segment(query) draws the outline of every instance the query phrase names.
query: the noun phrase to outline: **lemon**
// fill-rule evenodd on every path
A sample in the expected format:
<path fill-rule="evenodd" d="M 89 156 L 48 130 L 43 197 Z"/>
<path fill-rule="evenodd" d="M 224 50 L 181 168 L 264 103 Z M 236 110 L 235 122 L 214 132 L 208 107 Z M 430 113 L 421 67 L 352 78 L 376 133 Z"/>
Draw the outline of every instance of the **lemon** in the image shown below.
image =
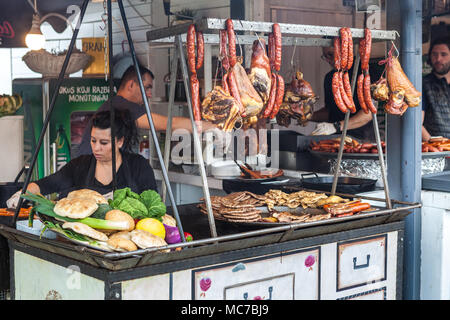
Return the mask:
<path fill-rule="evenodd" d="M 159 221 L 153 218 L 146 218 L 139 220 L 136 225 L 135 229 L 143 230 L 148 232 L 163 239 L 165 238 L 165 228 L 163 224 Z"/>

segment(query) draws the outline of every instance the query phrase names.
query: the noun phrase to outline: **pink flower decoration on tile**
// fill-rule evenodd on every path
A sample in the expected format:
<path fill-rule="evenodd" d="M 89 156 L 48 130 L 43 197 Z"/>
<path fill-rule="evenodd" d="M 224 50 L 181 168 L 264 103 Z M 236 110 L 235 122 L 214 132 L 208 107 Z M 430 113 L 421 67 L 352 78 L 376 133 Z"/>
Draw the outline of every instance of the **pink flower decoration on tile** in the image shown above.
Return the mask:
<path fill-rule="evenodd" d="M 315 261 L 315 257 L 313 255 L 309 255 L 305 260 L 305 266 L 308 268 L 312 267 L 314 265 Z"/>
<path fill-rule="evenodd" d="M 211 284 L 211 279 L 209 278 L 202 278 L 200 281 L 200 287 L 202 291 L 206 291 L 210 288 Z"/>

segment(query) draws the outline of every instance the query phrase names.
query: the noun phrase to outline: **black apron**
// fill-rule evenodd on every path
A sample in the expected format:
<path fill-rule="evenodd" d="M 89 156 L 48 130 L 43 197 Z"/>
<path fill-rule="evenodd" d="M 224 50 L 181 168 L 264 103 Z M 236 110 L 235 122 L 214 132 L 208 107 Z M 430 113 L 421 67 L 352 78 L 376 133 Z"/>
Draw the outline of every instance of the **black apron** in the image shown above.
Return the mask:
<path fill-rule="evenodd" d="M 80 186 L 75 186 L 65 190 L 61 190 L 59 194 L 59 199 L 66 197 L 69 192 L 80 189 L 85 188 L 97 191 L 98 192 L 103 195 L 112 191 L 112 182 L 108 185 L 103 185 L 95 179 L 96 160 L 95 157 L 92 157 L 90 163 L 88 171 L 85 180 L 84 185 Z M 123 156 L 121 167 L 117 170 L 116 177 L 117 178 L 119 171 L 123 172 L 125 179 L 126 187 L 128 187 L 133 191 L 138 193 L 139 191 L 138 187 L 135 182 L 131 177 L 131 170 L 127 160 Z"/>

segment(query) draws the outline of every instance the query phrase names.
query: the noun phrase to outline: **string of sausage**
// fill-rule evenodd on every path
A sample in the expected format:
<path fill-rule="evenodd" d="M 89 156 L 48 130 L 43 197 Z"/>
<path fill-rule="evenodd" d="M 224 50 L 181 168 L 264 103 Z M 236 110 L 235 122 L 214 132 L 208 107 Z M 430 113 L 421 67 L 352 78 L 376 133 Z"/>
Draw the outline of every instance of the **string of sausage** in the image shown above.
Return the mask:
<path fill-rule="evenodd" d="M 188 28 L 186 41 L 188 68 L 191 74 L 190 80 L 191 98 L 192 107 L 193 115 L 195 121 L 200 121 L 201 119 L 200 87 L 199 82 L 197 76 L 197 70 L 201 68 L 203 64 L 204 56 L 204 40 L 202 32 L 195 30 L 195 25 L 191 24 Z"/>
<path fill-rule="evenodd" d="M 236 40 L 233 23 L 232 19 L 228 18 L 225 22 L 226 30 L 221 30 L 220 34 L 221 50 L 223 55 L 222 64 L 227 73 L 222 77 L 223 87 L 229 94 L 235 98 L 238 104 L 241 116 L 244 117 L 246 116 L 245 109 L 241 100 L 237 82 L 234 73 L 229 70 L 234 67 L 237 62 L 236 51 Z"/>
<path fill-rule="evenodd" d="M 351 31 L 349 28 L 341 28 L 339 31 L 339 37 L 335 37 L 333 41 L 334 51 L 334 66 L 336 70 L 332 79 L 332 90 L 334 99 L 337 106 L 344 114 L 348 111 L 353 113 L 356 112 L 356 108 L 353 97 L 348 71 L 353 66 L 353 43 Z"/>
<path fill-rule="evenodd" d="M 283 77 L 277 73 L 281 70 L 282 47 L 282 41 L 281 30 L 279 24 L 275 23 L 272 26 L 272 32 L 268 36 L 268 55 L 269 59 L 270 67 L 272 71 L 271 80 L 271 89 L 269 94 L 269 98 L 265 108 L 263 112 L 263 117 L 273 119 L 277 114 L 283 101 L 284 93 L 285 89 L 285 85 Z"/>
<path fill-rule="evenodd" d="M 367 114 L 371 112 L 375 114 L 377 113 L 377 109 L 374 105 L 371 96 L 371 92 L 370 88 L 371 82 L 369 71 L 369 61 L 371 53 L 372 38 L 370 29 L 366 28 L 364 30 L 364 37 L 360 39 L 359 46 L 359 52 L 361 59 L 361 66 L 362 72 L 358 77 L 357 84 L 357 88 L 358 100 L 364 112 Z"/>

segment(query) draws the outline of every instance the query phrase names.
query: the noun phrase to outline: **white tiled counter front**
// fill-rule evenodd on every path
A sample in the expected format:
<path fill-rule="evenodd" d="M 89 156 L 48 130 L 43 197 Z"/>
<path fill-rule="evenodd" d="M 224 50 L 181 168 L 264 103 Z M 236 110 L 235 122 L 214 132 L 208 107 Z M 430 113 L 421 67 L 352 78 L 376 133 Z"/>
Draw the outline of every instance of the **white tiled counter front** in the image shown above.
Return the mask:
<path fill-rule="evenodd" d="M 373 217 L 363 219 L 296 229 L 286 229 L 282 232 L 269 231 L 263 234 L 247 234 L 248 237 L 227 240 L 203 246 L 193 246 L 179 252 L 161 253 L 150 253 L 141 257 L 137 256 L 102 258 L 98 253 L 92 255 L 78 247 L 74 248 L 52 239 L 44 239 L 13 229 L 0 228 L 9 241 L 11 264 L 11 295 L 13 299 L 91 299 L 236 300 L 270 299 L 278 300 L 395 299 L 401 299 L 402 277 L 404 220 L 400 219 L 387 223 L 385 217 Z M 194 213 L 195 205 L 179 206 L 179 211 L 184 223 L 201 213 Z M 30 270 L 39 275 L 39 277 L 30 276 Z M 223 225 L 220 230 L 226 232 Z"/>

